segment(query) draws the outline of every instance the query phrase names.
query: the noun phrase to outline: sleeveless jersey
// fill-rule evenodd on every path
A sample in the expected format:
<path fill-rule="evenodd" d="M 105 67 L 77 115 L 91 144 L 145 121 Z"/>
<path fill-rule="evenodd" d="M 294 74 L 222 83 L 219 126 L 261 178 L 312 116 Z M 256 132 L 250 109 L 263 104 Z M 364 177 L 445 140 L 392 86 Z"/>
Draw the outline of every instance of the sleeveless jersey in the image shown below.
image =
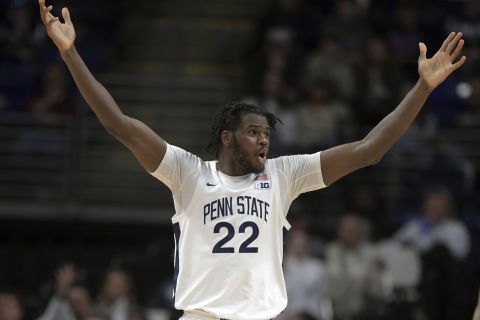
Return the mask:
<path fill-rule="evenodd" d="M 175 245 L 174 308 L 198 314 L 230 319 L 268 319 L 276 317 L 288 304 L 282 269 L 284 231 L 290 228 L 286 216 L 291 202 L 302 193 L 325 187 L 320 166 L 320 154 L 287 156 L 267 160 L 263 172 L 239 177 L 228 176 L 217 171 L 217 161 L 203 161 L 198 157 L 178 147 L 167 145 L 167 150 L 161 165 L 151 174 L 168 186 L 172 192 L 176 212 L 173 218 Z"/>

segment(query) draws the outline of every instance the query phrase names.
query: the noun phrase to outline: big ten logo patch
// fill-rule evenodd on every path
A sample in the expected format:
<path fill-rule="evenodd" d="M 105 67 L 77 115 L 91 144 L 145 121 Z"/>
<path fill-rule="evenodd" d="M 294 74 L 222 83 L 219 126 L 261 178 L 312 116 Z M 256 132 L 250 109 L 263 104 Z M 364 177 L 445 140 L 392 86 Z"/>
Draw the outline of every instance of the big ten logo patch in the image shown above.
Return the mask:
<path fill-rule="evenodd" d="M 255 189 L 270 189 L 271 186 L 270 181 L 259 181 L 255 182 Z"/>

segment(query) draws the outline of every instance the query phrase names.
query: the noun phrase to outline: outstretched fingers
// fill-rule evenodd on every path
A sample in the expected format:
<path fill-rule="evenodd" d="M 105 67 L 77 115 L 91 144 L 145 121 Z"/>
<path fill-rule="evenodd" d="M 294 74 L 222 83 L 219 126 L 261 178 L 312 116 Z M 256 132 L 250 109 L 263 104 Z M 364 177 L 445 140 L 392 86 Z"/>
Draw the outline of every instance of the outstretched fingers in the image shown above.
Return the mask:
<path fill-rule="evenodd" d="M 457 32 L 455 36 L 448 44 L 445 51 L 446 54 L 451 55 L 454 50 L 457 46 L 457 45 L 460 40 L 462 36 L 462 34 L 461 32 Z"/>
<path fill-rule="evenodd" d="M 50 4 L 47 8 L 45 5 L 45 0 L 39 0 L 40 12 L 41 18 L 43 22 L 47 27 L 53 23 L 54 22 L 58 21 L 59 19 L 51 14 L 50 12 L 53 10 L 53 6 L 51 5 Z"/>
<path fill-rule="evenodd" d="M 422 42 L 420 42 L 419 45 L 419 52 L 420 50 L 419 60 L 424 60 L 426 59 L 427 49 L 426 45 Z"/>
<path fill-rule="evenodd" d="M 62 10 L 62 15 L 64 20 L 66 24 L 72 25 L 72 23 L 70 15 L 68 8 L 64 7 Z"/>
<path fill-rule="evenodd" d="M 454 71 L 458 69 L 464 64 L 466 60 L 466 56 L 462 56 L 457 62 L 451 65 L 452 71 Z"/>
<path fill-rule="evenodd" d="M 455 36 L 455 33 L 453 32 L 452 31 L 444 41 L 441 46 L 440 51 L 445 52 L 448 45 Z"/>
<path fill-rule="evenodd" d="M 464 45 L 464 40 L 462 39 L 461 38 L 454 50 L 452 54 L 451 53 L 452 60 L 456 59 L 459 55 Z"/>

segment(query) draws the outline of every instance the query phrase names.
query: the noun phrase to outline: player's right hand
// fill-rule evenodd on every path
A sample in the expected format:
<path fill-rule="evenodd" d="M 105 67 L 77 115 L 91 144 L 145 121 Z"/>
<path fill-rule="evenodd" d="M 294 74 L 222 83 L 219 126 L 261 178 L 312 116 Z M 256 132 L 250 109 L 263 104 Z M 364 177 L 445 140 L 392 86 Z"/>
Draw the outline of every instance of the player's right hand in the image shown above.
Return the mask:
<path fill-rule="evenodd" d="M 75 37 L 76 37 L 74 27 L 70 17 L 70 14 L 67 8 L 62 8 L 62 15 L 65 23 L 61 23 L 58 17 L 56 17 L 49 12 L 53 9 L 52 5 L 45 7 L 45 0 L 39 0 L 40 14 L 43 22 L 47 30 L 48 36 L 52 39 L 54 43 L 61 52 L 65 52 L 71 49 L 74 43 Z"/>

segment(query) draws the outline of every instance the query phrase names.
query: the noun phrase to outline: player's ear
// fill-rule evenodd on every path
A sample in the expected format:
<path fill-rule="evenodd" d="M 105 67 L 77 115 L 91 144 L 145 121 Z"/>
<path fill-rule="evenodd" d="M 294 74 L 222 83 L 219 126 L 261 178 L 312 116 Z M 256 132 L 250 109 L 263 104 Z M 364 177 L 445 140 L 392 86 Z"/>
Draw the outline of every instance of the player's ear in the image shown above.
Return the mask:
<path fill-rule="evenodd" d="M 232 136 L 233 132 L 229 130 L 224 130 L 221 134 L 221 138 L 222 144 L 223 146 L 227 146 L 227 147 L 231 145 L 233 137 Z"/>

